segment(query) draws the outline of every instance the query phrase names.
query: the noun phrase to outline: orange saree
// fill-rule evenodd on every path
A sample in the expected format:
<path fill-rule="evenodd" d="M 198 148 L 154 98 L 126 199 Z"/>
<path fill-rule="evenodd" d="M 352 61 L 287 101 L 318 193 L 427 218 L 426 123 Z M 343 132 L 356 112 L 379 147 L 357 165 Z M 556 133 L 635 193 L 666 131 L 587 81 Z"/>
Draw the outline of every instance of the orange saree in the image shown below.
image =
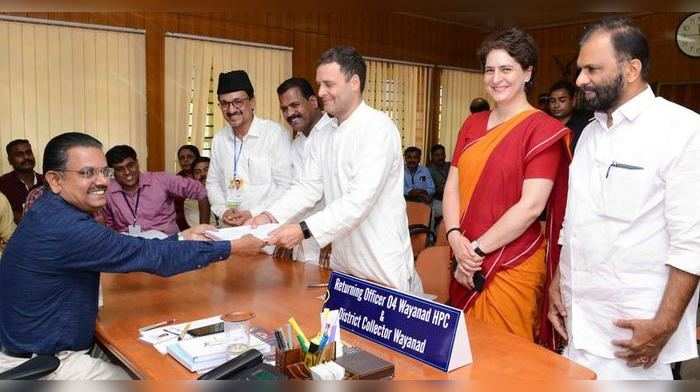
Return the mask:
<path fill-rule="evenodd" d="M 547 221 L 544 234 L 537 220 L 516 239 L 486 256 L 481 268 L 487 282 L 482 292 L 470 290 L 453 279 L 450 288 L 450 304 L 465 310 L 468 318 L 476 318 L 552 348 L 555 344 L 550 324 L 546 321 L 546 290 L 555 270 L 559 256 L 558 237 L 564 214 L 570 157 L 568 143 L 570 131 L 559 122 L 539 110 L 523 111 L 509 120 L 487 131 L 489 112 L 478 113 L 469 117 L 460 131 L 452 162 L 459 170 L 460 216 L 460 231 L 470 240 L 478 239 L 510 208 L 520 200 L 523 182 L 527 177 L 526 170 L 531 162 L 543 152 L 554 151 L 560 146 L 558 167 L 551 169 L 554 185 L 547 204 Z"/>

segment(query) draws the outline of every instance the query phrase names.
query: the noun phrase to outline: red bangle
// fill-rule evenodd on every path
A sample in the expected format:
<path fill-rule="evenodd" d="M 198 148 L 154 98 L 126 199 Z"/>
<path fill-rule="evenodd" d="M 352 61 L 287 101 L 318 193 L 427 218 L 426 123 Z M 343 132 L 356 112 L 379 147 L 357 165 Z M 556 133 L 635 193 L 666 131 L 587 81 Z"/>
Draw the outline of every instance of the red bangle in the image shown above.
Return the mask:
<path fill-rule="evenodd" d="M 277 221 L 269 212 L 265 211 L 261 212 L 261 214 L 266 216 L 269 219 L 271 223 L 277 223 Z"/>

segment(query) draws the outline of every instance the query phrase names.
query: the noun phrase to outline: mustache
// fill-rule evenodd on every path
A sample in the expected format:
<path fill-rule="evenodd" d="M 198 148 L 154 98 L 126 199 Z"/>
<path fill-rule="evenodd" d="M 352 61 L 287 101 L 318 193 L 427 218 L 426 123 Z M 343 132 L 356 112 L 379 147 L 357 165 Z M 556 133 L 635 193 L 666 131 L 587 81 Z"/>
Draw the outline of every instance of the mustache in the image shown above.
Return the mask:
<path fill-rule="evenodd" d="M 242 115 L 242 112 L 240 111 L 237 111 L 233 112 L 227 113 L 227 116 L 230 117 L 234 116 L 235 115 Z"/>
<path fill-rule="evenodd" d="M 293 115 L 288 117 L 287 120 L 287 122 L 291 123 L 294 119 L 300 118 L 303 116 L 296 114 L 298 115 Z"/>

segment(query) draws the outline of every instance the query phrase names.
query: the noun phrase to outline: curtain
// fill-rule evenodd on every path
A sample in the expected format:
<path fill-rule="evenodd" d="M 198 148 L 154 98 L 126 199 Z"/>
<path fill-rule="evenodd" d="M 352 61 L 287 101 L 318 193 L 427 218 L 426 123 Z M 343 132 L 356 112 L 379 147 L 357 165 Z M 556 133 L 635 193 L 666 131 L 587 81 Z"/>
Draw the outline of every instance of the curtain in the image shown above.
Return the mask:
<path fill-rule="evenodd" d="M 245 44 L 225 43 L 188 38 L 165 36 L 165 138 L 166 170 L 178 171 L 176 151 L 183 144 L 195 144 L 204 155 L 208 155 L 211 137 L 226 124 L 217 103 L 216 89 L 219 73 L 239 69 L 246 70 L 254 87 L 256 104 L 255 115 L 285 124 L 279 109 L 279 104 L 276 92 L 278 85 L 292 76 L 292 50 L 250 46 Z"/>
<path fill-rule="evenodd" d="M 28 139 L 32 145 L 37 164 L 36 170 L 41 172 L 44 147 L 50 138 L 66 131 L 78 131 L 90 134 L 100 140 L 106 149 L 118 144 L 129 144 L 135 148 L 144 167 L 147 161 L 146 138 L 145 49 L 145 39 L 143 33 L 112 31 L 0 20 L 0 143 L 4 155 L 4 146 L 13 139 Z M 6 159 L 0 159 L 0 170 L 4 173 L 12 169 Z"/>
<path fill-rule="evenodd" d="M 474 98 L 481 97 L 487 99 L 493 108 L 493 102 L 484 87 L 483 76 L 480 72 L 448 69 L 442 69 L 440 76 L 440 96 L 438 138 L 439 143 L 445 147 L 447 155 L 447 159 L 450 160 L 452 155 L 457 136 L 464 121 L 469 114 L 469 105 Z"/>
<path fill-rule="evenodd" d="M 427 132 L 429 121 L 429 113 L 428 109 L 432 66 L 410 65 L 378 60 L 367 60 L 367 74 L 364 98 L 368 105 L 385 112 L 396 124 L 401 134 L 403 149 L 410 146 L 421 147 L 424 159 L 426 155 Z"/>

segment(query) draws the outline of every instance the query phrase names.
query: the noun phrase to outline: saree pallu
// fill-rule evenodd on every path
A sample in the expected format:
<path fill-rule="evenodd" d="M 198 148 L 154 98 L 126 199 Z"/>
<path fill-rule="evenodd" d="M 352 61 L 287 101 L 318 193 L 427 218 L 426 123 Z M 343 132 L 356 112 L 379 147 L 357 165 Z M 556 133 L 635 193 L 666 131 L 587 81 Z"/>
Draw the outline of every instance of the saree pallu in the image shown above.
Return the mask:
<path fill-rule="evenodd" d="M 487 131 L 489 112 L 478 113 L 467 118 L 460 132 L 452 163 L 459 169 L 460 215 L 460 232 L 470 240 L 478 239 L 509 209 L 520 200 L 528 163 L 541 152 L 556 144 L 561 145 L 562 151 L 553 186 L 546 208 L 547 218 L 544 234 L 537 220 L 516 239 L 486 256 L 481 267 L 487 282 L 482 293 L 470 290 L 453 279 L 450 286 L 450 304 L 466 311 L 468 317 L 477 318 L 503 327 L 507 330 L 553 348 L 556 344 L 551 326 L 546 319 L 547 298 L 546 293 L 558 263 L 560 247 L 558 241 L 565 208 L 568 177 L 570 131 L 558 121 L 536 109 L 523 112 Z"/>

